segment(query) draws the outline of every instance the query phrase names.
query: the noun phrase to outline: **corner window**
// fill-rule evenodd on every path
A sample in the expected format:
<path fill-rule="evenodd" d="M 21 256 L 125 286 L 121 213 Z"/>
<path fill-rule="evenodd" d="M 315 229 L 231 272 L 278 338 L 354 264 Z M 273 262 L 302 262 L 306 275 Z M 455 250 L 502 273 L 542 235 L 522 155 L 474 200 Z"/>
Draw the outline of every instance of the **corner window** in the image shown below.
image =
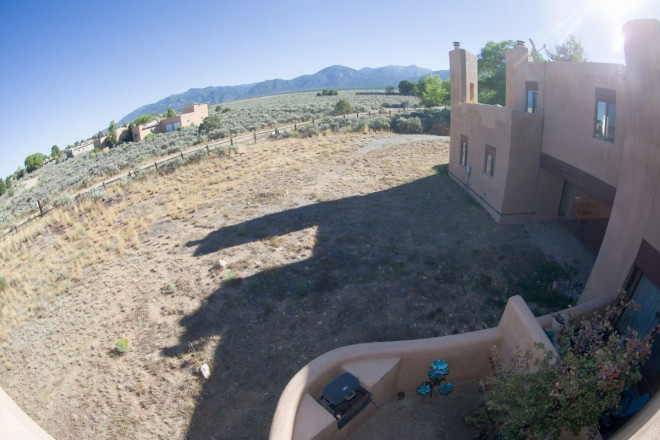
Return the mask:
<path fill-rule="evenodd" d="M 594 130 L 594 137 L 600 139 L 610 142 L 614 142 L 616 113 L 616 95 L 614 90 L 596 88 L 596 104 Z"/>
<path fill-rule="evenodd" d="M 460 156 L 459 161 L 460 165 L 465 167 L 467 166 L 468 150 L 468 137 L 466 136 L 461 135 L 460 148 Z"/>
<path fill-rule="evenodd" d="M 490 177 L 494 177 L 495 161 L 496 153 L 496 149 L 490 145 L 486 145 L 485 157 L 484 162 L 484 174 Z"/>
<path fill-rule="evenodd" d="M 526 112 L 531 114 L 538 113 L 538 81 L 526 81 Z"/>

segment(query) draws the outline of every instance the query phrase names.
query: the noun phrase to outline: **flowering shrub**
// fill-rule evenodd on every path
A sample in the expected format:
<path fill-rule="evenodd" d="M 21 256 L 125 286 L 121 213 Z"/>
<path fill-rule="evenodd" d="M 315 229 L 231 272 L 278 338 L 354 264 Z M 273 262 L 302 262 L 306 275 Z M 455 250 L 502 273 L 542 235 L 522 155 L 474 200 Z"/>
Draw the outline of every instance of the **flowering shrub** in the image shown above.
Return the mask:
<path fill-rule="evenodd" d="M 509 362 L 503 362 L 496 349 L 492 351 L 491 364 L 493 375 L 482 380 L 484 387 L 488 390 L 484 399 L 485 406 L 468 418 L 468 422 L 476 428 L 490 427 L 499 432 L 502 438 L 557 439 L 564 428 L 577 435 L 584 427 L 588 428 L 592 438 L 596 435 L 600 416 L 617 408 L 623 392 L 641 379 L 640 366 L 650 354 L 653 338 L 657 332 L 657 328 L 644 337 L 640 337 L 632 330 L 621 336 L 613 324 L 627 304 L 620 302 L 615 306 L 607 308 L 605 315 L 595 314 L 591 319 L 582 321 L 579 327 L 570 326 L 558 337 L 559 347 L 559 357 L 552 351 L 547 351 L 540 344 L 535 347 L 540 357 L 535 357 L 531 351 L 514 353 Z"/>

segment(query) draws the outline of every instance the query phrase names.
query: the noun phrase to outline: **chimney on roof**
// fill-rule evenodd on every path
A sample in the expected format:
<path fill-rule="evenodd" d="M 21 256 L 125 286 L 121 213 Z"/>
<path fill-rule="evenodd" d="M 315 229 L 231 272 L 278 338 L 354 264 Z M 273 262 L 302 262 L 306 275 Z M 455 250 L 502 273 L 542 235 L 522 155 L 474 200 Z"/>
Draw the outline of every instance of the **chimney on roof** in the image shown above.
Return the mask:
<path fill-rule="evenodd" d="M 517 40 L 516 43 L 517 47 L 525 47 L 525 42 L 521 40 Z"/>
<path fill-rule="evenodd" d="M 460 49 L 460 42 L 456 41 L 454 42 L 453 43 L 454 49 L 457 50 L 455 49 Z"/>

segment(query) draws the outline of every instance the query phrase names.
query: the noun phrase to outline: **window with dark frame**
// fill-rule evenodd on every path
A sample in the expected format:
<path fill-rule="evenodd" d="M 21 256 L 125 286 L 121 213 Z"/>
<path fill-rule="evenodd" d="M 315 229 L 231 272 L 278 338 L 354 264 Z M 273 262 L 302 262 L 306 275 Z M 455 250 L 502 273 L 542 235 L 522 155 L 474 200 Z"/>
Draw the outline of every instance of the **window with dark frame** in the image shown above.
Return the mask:
<path fill-rule="evenodd" d="M 616 92 L 613 90 L 600 88 L 596 88 L 596 99 L 594 127 L 594 137 L 609 142 L 614 142 L 616 113 Z"/>
<path fill-rule="evenodd" d="M 461 135 L 460 148 L 460 154 L 459 163 L 461 166 L 465 167 L 467 166 L 468 152 L 468 137 L 463 135 Z"/>
<path fill-rule="evenodd" d="M 538 113 L 538 81 L 526 81 L 526 112 L 533 114 Z"/>
<path fill-rule="evenodd" d="M 490 145 L 486 145 L 485 151 L 484 168 L 484 174 L 490 177 L 494 177 L 495 161 L 496 153 L 496 149 Z"/>

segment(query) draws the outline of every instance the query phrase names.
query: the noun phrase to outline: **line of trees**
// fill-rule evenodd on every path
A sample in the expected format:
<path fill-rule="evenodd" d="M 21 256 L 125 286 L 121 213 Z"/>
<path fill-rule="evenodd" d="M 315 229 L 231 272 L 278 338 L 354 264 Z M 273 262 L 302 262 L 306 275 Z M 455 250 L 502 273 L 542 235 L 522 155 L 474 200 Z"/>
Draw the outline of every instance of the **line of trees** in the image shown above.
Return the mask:
<path fill-rule="evenodd" d="M 417 82 L 413 82 L 406 80 L 400 81 L 398 86 L 400 94 L 417 96 L 420 100 L 421 104 L 428 108 L 442 105 L 449 106 L 450 102 L 450 79 L 441 80 L 440 77 L 431 73 L 431 74 L 424 76 Z"/>

